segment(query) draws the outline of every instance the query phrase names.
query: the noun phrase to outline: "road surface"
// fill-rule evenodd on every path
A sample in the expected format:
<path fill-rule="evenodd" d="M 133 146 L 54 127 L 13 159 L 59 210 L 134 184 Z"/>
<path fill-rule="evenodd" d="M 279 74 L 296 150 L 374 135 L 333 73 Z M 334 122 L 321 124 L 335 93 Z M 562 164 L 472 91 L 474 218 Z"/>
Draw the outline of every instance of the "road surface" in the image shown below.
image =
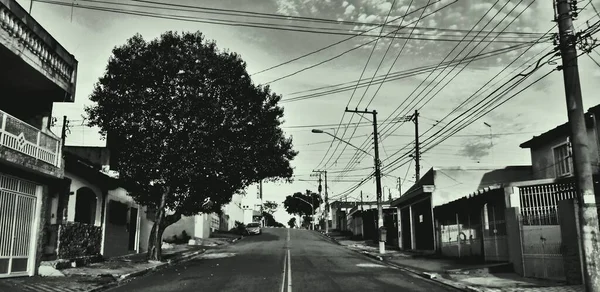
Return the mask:
<path fill-rule="evenodd" d="M 235 244 L 221 249 L 210 250 L 196 259 L 130 281 L 123 285 L 109 290 L 111 292 L 170 292 L 215 291 L 283 291 L 287 292 L 348 291 L 425 291 L 429 292 L 446 291 L 456 291 L 428 281 L 420 277 L 385 265 L 356 253 L 342 246 L 333 243 L 323 236 L 313 231 L 281 228 L 264 228 L 263 234 L 246 237 Z"/>

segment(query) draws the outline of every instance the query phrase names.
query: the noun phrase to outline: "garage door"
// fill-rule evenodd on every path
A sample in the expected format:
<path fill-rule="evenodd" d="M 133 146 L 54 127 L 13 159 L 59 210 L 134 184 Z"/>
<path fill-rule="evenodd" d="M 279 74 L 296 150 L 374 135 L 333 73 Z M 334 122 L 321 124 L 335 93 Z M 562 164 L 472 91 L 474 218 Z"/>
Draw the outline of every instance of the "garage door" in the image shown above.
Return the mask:
<path fill-rule="evenodd" d="M 6 176 L 0 174 L 0 278 L 29 275 L 34 265 L 33 259 L 35 255 L 33 247 L 34 229 L 37 197 L 36 196 L 37 185 L 30 182 Z"/>

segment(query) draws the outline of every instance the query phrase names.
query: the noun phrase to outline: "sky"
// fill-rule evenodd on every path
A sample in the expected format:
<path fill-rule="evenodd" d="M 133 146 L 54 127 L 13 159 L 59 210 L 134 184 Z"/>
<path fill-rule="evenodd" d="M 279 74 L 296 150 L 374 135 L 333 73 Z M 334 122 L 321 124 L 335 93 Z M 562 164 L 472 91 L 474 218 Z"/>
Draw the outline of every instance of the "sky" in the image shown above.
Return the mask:
<path fill-rule="evenodd" d="M 281 95 L 285 113 L 283 128 L 287 136 L 291 136 L 299 154 L 293 161 L 294 183 L 264 183 L 264 199 L 281 203 L 287 195 L 308 190 L 317 191 L 317 179 L 312 170 L 327 170 L 329 202 L 340 199 L 356 200 L 362 190 L 366 200 L 374 200 L 375 184 L 373 178 L 352 192 L 345 192 L 370 175 L 373 169 L 372 116 L 346 113 L 344 108 L 377 111 L 380 156 L 382 161 L 384 194 L 399 197 L 398 178 L 402 182 L 401 189 L 406 190 L 414 183 L 415 167 L 409 158 L 397 159 L 413 151 L 415 124 L 407 119 L 418 108 L 422 147 L 421 175 L 434 166 L 483 166 L 530 165 L 529 149 L 520 149 L 519 144 L 567 121 L 562 72 L 555 71 L 477 120 L 466 120 L 464 129 L 441 141 L 440 135 L 479 109 L 493 109 L 484 101 L 499 86 L 520 72 L 529 72 L 540 57 L 553 48 L 552 40 L 545 40 L 534 46 L 523 45 L 555 32 L 551 1 L 513 0 L 349 0 L 345 1 L 331 0 L 177 0 L 169 3 L 311 18 L 337 20 L 335 23 L 261 17 L 231 16 L 188 9 L 184 11 L 152 9 L 129 5 L 149 5 L 138 1 L 57 0 L 48 2 L 33 2 L 31 15 L 79 61 L 75 103 L 55 103 L 53 115 L 59 121 L 54 129 L 57 134 L 64 114 L 70 121 L 70 131 L 66 139 L 66 145 L 104 146 L 96 129 L 85 127 L 84 107 L 90 105 L 89 96 L 95 83 L 103 73 L 112 50 L 137 33 L 150 41 L 166 31 L 200 31 L 216 42 L 219 48 L 237 52 L 247 63 L 247 69 L 256 84 L 268 84 L 274 92 Z M 124 9 L 199 18 L 210 18 L 293 26 L 304 31 L 281 30 L 206 23 L 125 14 L 82 8 L 91 6 Z M 600 62 L 600 54 L 593 52 L 578 59 L 585 110 L 600 103 L 600 66 L 591 59 Z M 503 53 L 449 67 L 416 75 L 398 73 L 428 66 L 433 69 L 443 61 L 451 61 L 503 49 Z M 579 30 L 587 28 L 586 23 L 600 20 L 595 8 L 600 6 L 600 0 L 595 0 L 580 13 L 575 25 Z M 505 96 L 509 97 L 560 64 L 556 62 L 540 62 L 543 66 Z M 387 82 L 357 88 L 357 80 L 362 79 L 365 85 L 389 72 Z M 349 147 L 325 134 L 310 133 L 313 128 L 332 134 L 354 145 Z M 279 222 L 286 222 L 289 217 L 281 207 L 274 215 Z M 21 5 L 29 10 L 30 0 L 16 0 Z M 329 92 L 338 87 L 343 83 L 348 90 Z M 286 64 L 261 73 L 255 73 L 285 62 Z M 315 54 L 287 62 L 317 50 Z M 254 195 L 257 188 L 251 187 L 248 193 Z M 577 6 L 584 7 L 589 1 L 583 1 Z M 318 29 L 321 33 L 305 32 Z M 375 38 L 381 34 L 388 38 Z"/>

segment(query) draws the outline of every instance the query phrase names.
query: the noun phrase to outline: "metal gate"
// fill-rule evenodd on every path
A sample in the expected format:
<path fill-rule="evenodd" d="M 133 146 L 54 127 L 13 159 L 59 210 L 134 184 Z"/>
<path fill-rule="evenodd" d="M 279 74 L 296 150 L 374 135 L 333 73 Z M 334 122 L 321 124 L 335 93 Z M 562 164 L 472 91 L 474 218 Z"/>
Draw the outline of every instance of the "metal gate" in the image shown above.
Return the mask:
<path fill-rule="evenodd" d="M 563 254 L 562 236 L 560 226 L 560 217 L 558 213 L 558 202 L 576 197 L 575 184 L 571 182 L 559 183 L 519 187 L 521 210 L 521 230 L 523 257 L 524 275 L 528 277 L 548 279 L 563 281 L 566 279 Z"/>
<path fill-rule="evenodd" d="M 33 265 L 31 259 L 36 257 L 32 248 L 34 233 L 34 226 L 37 200 L 36 196 L 37 184 L 6 176 L 0 174 L 0 278 L 7 277 L 29 275 Z"/>
<path fill-rule="evenodd" d="M 483 236 L 484 255 L 485 261 L 509 262 L 508 246 L 508 242 L 506 228 L 506 222 L 502 211 L 498 212 L 498 206 L 490 205 L 486 204 L 483 209 L 484 213 L 483 217 L 484 221 Z"/>

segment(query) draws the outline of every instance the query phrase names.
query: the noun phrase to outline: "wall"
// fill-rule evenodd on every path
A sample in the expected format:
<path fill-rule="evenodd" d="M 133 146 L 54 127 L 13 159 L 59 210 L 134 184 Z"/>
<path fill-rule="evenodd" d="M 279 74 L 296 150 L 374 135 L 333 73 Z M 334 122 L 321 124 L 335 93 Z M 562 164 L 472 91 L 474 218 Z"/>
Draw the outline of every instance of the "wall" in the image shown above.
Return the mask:
<path fill-rule="evenodd" d="M 195 216 L 183 216 L 180 220 L 166 228 L 163 234 L 163 240 L 175 236 L 180 236 L 184 230 L 189 236 L 193 237 L 195 234 Z"/>
<path fill-rule="evenodd" d="M 77 191 L 81 188 L 86 187 L 92 190 L 96 195 L 97 200 L 96 203 L 95 221 L 94 226 L 102 226 L 102 204 L 104 203 L 102 199 L 102 193 L 100 189 L 96 186 L 88 181 L 70 172 L 65 171 L 65 177 L 71 179 L 70 192 L 73 193 L 69 195 L 67 211 L 67 222 L 74 222 L 75 216 L 76 203 Z"/>
<path fill-rule="evenodd" d="M 227 229 L 229 230 L 235 227 L 235 221 L 244 222 L 244 211 L 242 207 L 242 203 L 244 196 L 239 194 L 234 194 L 232 198 L 231 202 L 224 206 L 223 211 L 228 216 L 228 220 L 226 223 Z"/>
<path fill-rule="evenodd" d="M 555 163 L 554 159 L 553 148 L 567 141 L 567 136 L 561 136 L 563 137 L 558 137 L 547 143 L 544 146 L 530 149 L 533 169 L 533 179 L 556 178 Z M 588 145 L 590 149 L 590 156 L 592 163 L 593 173 L 597 175 L 600 171 L 600 162 L 598 137 L 596 131 L 592 128 L 587 128 L 588 138 Z"/>
<path fill-rule="evenodd" d="M 140 231 L 139 233 L 142 218 L 141 214 L 143 214 L 140 208 L 130 196 L 128 195 L 126 190 L 122 188 L 108 191 L 104 213 L 104 229 L 102 253 L 104 257 L 111 257 L 124 255 L 139 252 Z M 126 215 L 128 220 L 125 225 L 115 224 L 111 223 L 109 217 L 111 212 L 109 205 L 111 201 L 115 201 L 124 204 L 129 208 Z M 131 208 L 137 208 L 137 215 L 135 218 L 131 218 Z M 135 237 L 133 245 L 133 248 L 130 248 L 130 239 L 131 233 L 134 233 Z M 135 220 L 134 224 L 135 228 L 134 230 L 129 228 L 131 220 Z"/>
<path fill-rule="evenodd" d="M 139 241 L 139 251 L 140 253 L 147 252 L 148 250 L 148 243 L 152 227 L 154 222 L 148 219 L 148 214 L 147 216 L 148 209 L 147 207 L 143 207 L 140 211 L 140 225 L 139 234 L 140 232 Z"/>
<path fill-rule="evenodd" d="M 212 214 L 202 214 L 194 216 L 195 229 L 194 227 L 194 237 L 199 238 L 209 238 L 211 233 L 211 230 Z"/>
<path fill-rule="evenodd" d="M 86 160 L 98 165 L 109 165 L 110 157 L 110 152 L 108 148 L 104 147 L 97 147 L 75 146 L 66 146 L 64 149 L 65 152 L 71 153 Z"/>

